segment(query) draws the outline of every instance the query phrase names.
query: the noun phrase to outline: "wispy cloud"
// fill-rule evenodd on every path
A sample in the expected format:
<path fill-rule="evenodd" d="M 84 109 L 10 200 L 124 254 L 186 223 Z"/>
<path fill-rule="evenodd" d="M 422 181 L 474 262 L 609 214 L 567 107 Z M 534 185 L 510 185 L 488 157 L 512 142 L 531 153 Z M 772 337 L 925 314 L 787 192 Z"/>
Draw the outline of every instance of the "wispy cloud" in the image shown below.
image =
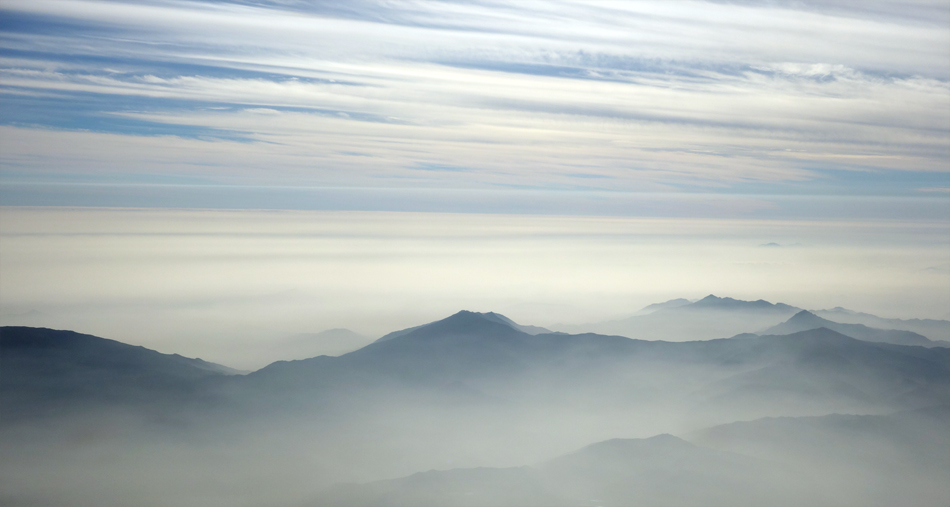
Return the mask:
<path fill-rule="evenodd" d="M 847 2 L 621 2 L 601 0 L 509 4 L 484 1 L 315 2 L 311 3 L 159 1 L 133 3 L 79 0 L 9 1 L 1 6 L 6 21 L 0 33 L 0 93 L 7 105 L 0 113 L 5 142 L 0 165 L 22 174 L 85 172 L 198 173 L 225 183 L 340 185 L 418 184 L 419 169 L 428 169 L 425 186 L 570 188 L 582 177 L 590 187 L 639 191 L 666 188 L 724 188 L 752 184 L 776 193 L 787 183 L 828 182 L 823 171 L 901 171 L 892 188 L 901 193 L 929 186 L 927 172 L 946 172 L 950 156 L 950 34 L 940 2 L 869 2 L 856 7 Z"/>

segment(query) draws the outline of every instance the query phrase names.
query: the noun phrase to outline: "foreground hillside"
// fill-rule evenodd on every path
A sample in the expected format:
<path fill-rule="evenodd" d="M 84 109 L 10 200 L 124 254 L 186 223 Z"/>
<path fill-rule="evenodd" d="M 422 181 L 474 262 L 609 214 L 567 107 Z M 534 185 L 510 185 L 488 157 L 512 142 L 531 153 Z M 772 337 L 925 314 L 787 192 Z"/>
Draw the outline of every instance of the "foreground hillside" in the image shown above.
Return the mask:
<path fill-rule="evenodd" d="M 616 439 L 593 444 L 577 451 L 535 465 L 519 467 L 433 470 L 394 480 L 333 486 L 313 500 L 312 506 L 362 506 L 395 505 L 476 507 L 481 506 L 569 506 L 595 504 L 606 506 L 644 505 L 663 506 L 859 505 L 863 506 L 940 505 L 950 496 L 945 474 L 950 468 L 950 405 L 933 409 L 880 416 L 831 415 L 822 417 L 767 419 L 725 425 L 696 432 L 691 438 L 706 445 L 700 446 L 667 434 L 645 439 Z"/>

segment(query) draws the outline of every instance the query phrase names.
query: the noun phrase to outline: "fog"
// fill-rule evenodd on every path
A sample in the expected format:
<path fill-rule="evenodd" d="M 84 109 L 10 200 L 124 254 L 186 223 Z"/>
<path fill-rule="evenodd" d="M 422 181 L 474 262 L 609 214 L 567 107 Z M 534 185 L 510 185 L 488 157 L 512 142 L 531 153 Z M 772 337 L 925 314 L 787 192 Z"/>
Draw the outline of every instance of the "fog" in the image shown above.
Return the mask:
<path fill-rule="evenodd" d="M 81 379 L 33 398 L 26 389 L 11 397 L 10 378 L 32 379 L 20 362 L 25 356 L 6 341 L 0 443 L 1 500 L 9 505 L 282 506 L 432 505 L 449 506 L 504 505 L 615 505 L 944 505 L 950 496 L 945 477 L 950 468 L 950 350 L 861 342 L 822 328 L 798 334 L 677 343 L 640 341 L 594 335 L 525 334 L 464 311 L 413 332 L 340 357 L 278 363 L 244 376 L 206 376 L 189 391 L 140 381 L 108 366 L 84 365 Z M 42 378 L 56 380 L 57 361 L 72 364 L 75 354 L 46 362 Z M 168 359 L 153 355 L 143 365 L 158 368 Z M 5 328 L 2 337 L 35 331 Z"/>
<path fill-rule="evenodd" d="M 274 344 L 337 327 L 371 337 L 437 319 L 462 309 L 500 312 L 521 323 L 550 327 L 623 319 L 649 304 L 681 297 L 697 299 L 709 294 L 786 303 L 800 308 L 819 309 L 841 306 L 882 316 L 945 318 L 950 311 L 947 224 L 939 222 L 864 221 L 860 222 L 633 218 L 374 212 L 259 211 L 31 208 L 0 208 L 0 319 L 3 324 L 73 329 L 162 351 L 202 358 L 245 370 L 257 369 L 279 358 Z M 338 346 L 323 353 L 341 353 Z"/>

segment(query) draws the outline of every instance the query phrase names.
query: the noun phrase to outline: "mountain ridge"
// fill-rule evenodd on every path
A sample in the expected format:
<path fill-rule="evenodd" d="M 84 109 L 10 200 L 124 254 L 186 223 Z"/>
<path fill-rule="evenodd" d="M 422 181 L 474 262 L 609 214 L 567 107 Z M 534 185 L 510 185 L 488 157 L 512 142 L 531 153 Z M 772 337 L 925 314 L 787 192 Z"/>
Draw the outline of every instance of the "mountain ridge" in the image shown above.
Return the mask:
<path fill-rule="evenodd" d="M 820 328 L 831 329 L 856 339 L 874 342 L 890 343 L 901 345 L 917 345 L 929 347 L 942 345 L 933 341 L 922 335 L 913 332 L 900 330 L 888 330 L 872 328 L 861 324 L 843 324 L 822 318 L 807 310 L 802 310 L 786 321 L 761 332 L 761 334 L 786 334 Z"/>

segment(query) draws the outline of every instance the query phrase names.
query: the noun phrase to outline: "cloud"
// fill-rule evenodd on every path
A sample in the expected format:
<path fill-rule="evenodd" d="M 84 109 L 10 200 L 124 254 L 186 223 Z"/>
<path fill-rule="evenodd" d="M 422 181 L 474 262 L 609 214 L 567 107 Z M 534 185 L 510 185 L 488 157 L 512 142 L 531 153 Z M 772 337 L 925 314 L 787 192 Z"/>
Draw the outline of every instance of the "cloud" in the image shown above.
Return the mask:
<path fill-rule="evenodd" d="M 231 173 L 212 173 L 213 178 L 234 182 L 366 185 L 369 181 L 399 185 L 418 177 L 419 167 L 466 167 L 466 171 L 428 171 L 424 185 L 473 187 L 522 186 L 570 189 L 578 177 L 601 189 L 722 188 L 759 182 L 772 192 L 787 184 L 822 180 L 823 170 L 907 172 L 902 188 L 919 189 L 917 172 L 945 172 L 950 156 L 950 36 L 935 2 L 872 2 L 856 8 L 845 2 L 620 2 L 601 0 L 514 4 L 473 1 L 314 2 L 310 3 L 147 2 L 121 3 L 83 0 L 36 2 L 10 0 L 1 6 L 8 21 L 0 39 L 0 92 L 5 102 L 23 105 L 0 111 L 7 134 L 25 141 L 0 153 L 2 165 L 35 174 L 61 172 L 65 160 L 77 171 L 165 171 L 214 163 L 232 168 Z M 80 129 L 97 150 L 74 144 Z M 240 149 L 222 149 L 222 141 L 245 143 Z M 44 142 L 63 147 L 58 154 L 41 149 Z M 126 138 L 142 135 L 162 137 L 148 142 Z M 369 154 L 360 161 L 342 152 Z"/>

